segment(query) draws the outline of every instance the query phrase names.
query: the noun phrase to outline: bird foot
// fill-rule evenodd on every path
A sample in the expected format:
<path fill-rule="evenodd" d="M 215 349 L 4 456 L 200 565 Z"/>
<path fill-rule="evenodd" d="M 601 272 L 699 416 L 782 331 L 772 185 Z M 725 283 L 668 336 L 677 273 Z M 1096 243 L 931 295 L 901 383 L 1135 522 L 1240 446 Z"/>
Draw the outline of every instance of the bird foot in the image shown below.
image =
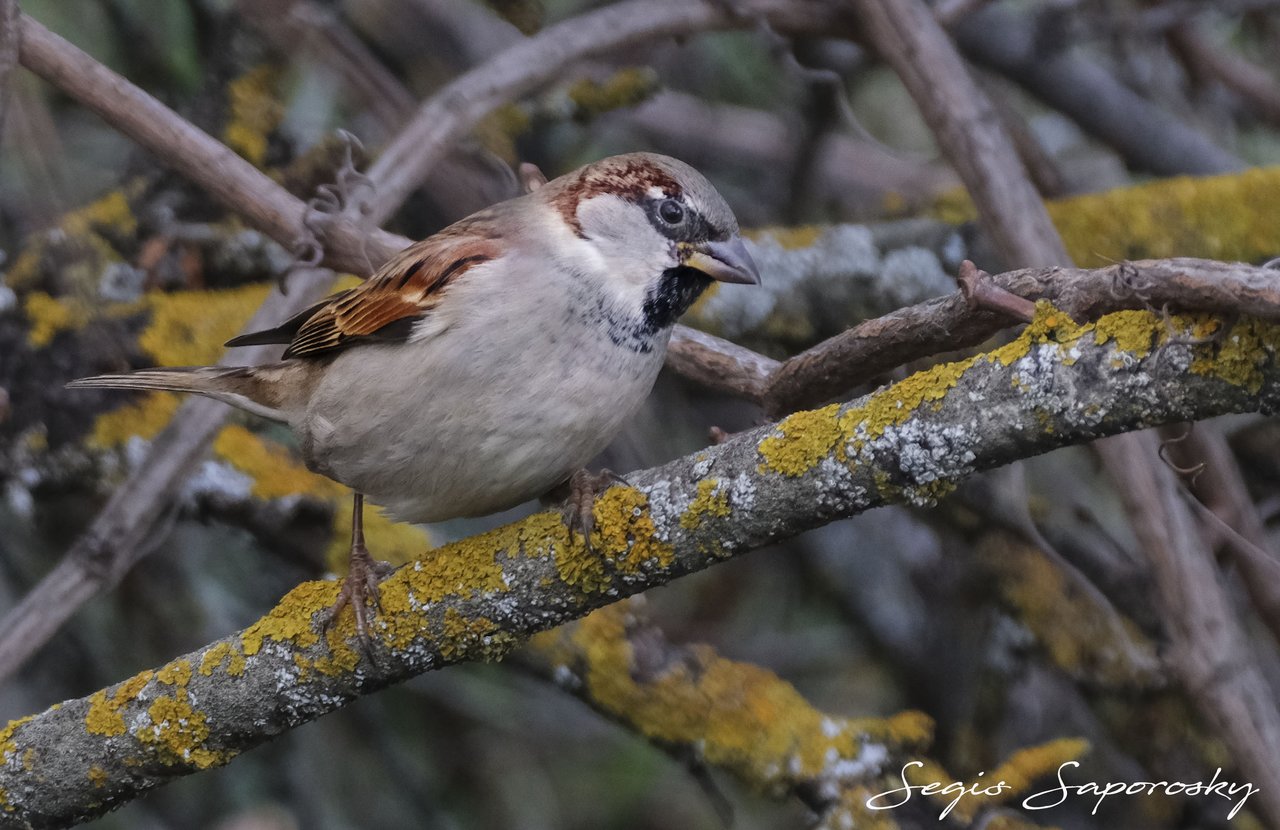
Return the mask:
<path fill-rule="evenodd" d="M 349 560 L 348 573 L 343 580 L 337 599 L 325 614 L 321 627 L 326 631 L 334 624 L 345 607 L 350 606 L 354 615 L 356 632 L 358 637 L 367 650 L 371 642 L 369 623 L 380 609 L 380 582 L 394 571 L 394 566 L 387 562 L 374 559 L 363 544 L 353 545 Z"/>
<path fill-rule="evenodd" d="M 577 470 L 567 481 L 568 495 L 562 507 L 562 513 L 569 532 L 571 541 L 575 533 L 580 534 L 587 549 L 594 552 L 591 537 L 594 527 L 593 507 L 597 498 L 615 484 L 630 485 L 623 477 L 607 469 L 603 469 L 596 474 L 584 469 Z"/>

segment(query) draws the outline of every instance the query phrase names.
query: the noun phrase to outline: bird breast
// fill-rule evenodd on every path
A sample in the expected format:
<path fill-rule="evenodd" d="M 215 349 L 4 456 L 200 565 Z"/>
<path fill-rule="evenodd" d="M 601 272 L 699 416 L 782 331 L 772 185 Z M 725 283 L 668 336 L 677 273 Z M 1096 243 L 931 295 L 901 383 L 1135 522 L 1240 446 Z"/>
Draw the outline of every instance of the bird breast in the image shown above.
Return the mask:
<path fill-rule="evenodd" d="M 485 301 L 443 304 L 428 336 L 393 345 L 363 345 L 337 355 L 319 383 L 300 422 L 294 425 L 310 467 L 358 491 L 402 521 L 427 522 L 493 513 L 546 493 L 604 449 L 649 394 L 662 363 L 669 331 L 658 332 L 648 350 L 621 343 L 594 316 L 581 314 L 581 299 L 570 290 L 521 291 L 520 280 L 505 280 L 502 287 L 487 286 Z M 446 305 L 468 310 L 450 315 Z"/>

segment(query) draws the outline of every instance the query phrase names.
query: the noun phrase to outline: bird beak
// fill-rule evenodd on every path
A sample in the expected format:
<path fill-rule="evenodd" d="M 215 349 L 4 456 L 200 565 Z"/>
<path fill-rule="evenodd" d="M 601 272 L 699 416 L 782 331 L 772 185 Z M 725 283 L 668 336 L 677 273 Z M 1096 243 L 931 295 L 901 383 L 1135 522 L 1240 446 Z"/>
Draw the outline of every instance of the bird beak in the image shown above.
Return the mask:
<path fill-rule="evenodd" d="M 685 263 L 686 266 L 703 272 L 714 280 L 727 283 L 760 285 L 760 278 L 758 269 L 740 237 L 735 236 L 726 241 L 709 241 L 691 247 L 691 253 Z"/>

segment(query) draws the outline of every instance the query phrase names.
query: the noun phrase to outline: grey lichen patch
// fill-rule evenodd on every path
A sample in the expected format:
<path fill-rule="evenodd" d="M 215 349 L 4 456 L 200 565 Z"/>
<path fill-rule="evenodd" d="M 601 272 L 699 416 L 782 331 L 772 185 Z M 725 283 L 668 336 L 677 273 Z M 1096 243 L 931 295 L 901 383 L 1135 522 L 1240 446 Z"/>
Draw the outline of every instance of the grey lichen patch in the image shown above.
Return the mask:
<path fill-rule="evenodd" d="M 909 246 L 885 252 L 878 248 L 872 231 L 866 226 L 845 224 L 821 228 L 760 231 L 748 244 L 764 278 L 762 286 L 748 290 L 732 287 L 718 287 L 694 308 L 690 320 L 694 325 L 732 339 L 800 345 L 842 329 L 852 322 L 954 290 L 954 284 L 933 252 L 920 246 Z"/>
<path fill-rule="evenodd" d="M 884 258 L 879 279 L 875 281 L 874 287 L 878 288 L 885 302 L 898 306 L 906 306 L 926 298 L 940 296 L 955 291 L 955 282 L 946 272 L 936 254 L 927 248 L 910 246 L 889 252 Z"/>

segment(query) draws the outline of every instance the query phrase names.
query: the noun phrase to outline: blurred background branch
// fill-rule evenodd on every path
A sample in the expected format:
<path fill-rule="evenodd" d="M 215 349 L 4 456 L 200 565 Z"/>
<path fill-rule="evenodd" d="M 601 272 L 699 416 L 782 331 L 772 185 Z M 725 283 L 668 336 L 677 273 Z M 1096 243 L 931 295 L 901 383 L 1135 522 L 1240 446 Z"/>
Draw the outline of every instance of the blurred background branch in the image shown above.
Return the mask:
<path fill-rule="evenodd" d="M 931 9 L 979 72 L 978 89 L 937 103 L 982 115 L 953 140 L 929 127 L 873 38 L 840 3 L 796 2 L 621 4 L 377 0 L 154 4 L 112 0 L 69 6 L 27 0 L 24 11 L 94 57 L 39 35 L 34 47 L 62 91 L 17 70 L 0 80 L 0 609 L 9 628 L 0 653 L 32 655 L 0 695 L 0 717 L 16 717 L 97 689 L 248 625 L 290 587 L 328 571 L 345 529 L 340 492 L 304 470 L 280 435 L 239 417 L 176 415 L 170 398 L 72 397 L 59 387 L 70 376 L 150 364 L 208 362 L 253 313 L 302 302 L 314 279 L 295 273 L 286 299 L 272 293 L 300 239 L 360 273 L 393 248 L 516 191 L 512 166 L 530 160 L 552 175 L 611 152 L 650 148 L 682 157 L 708 172 L 749 227 L 767 284 L 756 292 L 719 291 L 694 308 L 649 408 L 600 462 L 622 472 L 693 454 L 795 408 L 840 400 L 1006 343 L 1017 319 L 955 291 L 964 259 L 993 275 L 980 285 L 1055 302 L 1072 325 L 1123 308 L 1104 328 L 1117 360 L 1155 366 L 1204 352 L 1234 391 L 1262 382 L 1267 330 L 1234 324 L 1238 308 L 1268 308 L 1269 271 L 1171 256 L 1262 263 L 1275 257 L 1279 145 L 1270 104 L 1279 27 L 1275 2 L 940 2 Z M 1269 416 L 1214 419 L 1163 451 L 1180 470 L 1204 469 L 1185 485 L 1148 453 L 1144 465 L 1195 537 L 1150 554 L 1152 510 L 1128 507 L 1102 467 L 1108 451 L 1062 450 L 908 505 L 885 508 L 777 543 L 778 554 L 752 557 L 649 593 L 648 623 L 610 609 L 587 639 L 566 628 L 561 638 L 671 669 L 733 663 L 744 706 L 784 677 L 809 709 L 841 721 L 918 708 L 934 723 L 933 740 L 917 749 L 937 781 L 1052 772 L 1065 740 L 1088 739 L 1082 770 L 1099 780 L 1254 778 L 1279 677 L 1272 575 L 1280 506 L 1280 434 Z M 866 815 L 865 797 L 896 782 L 864 779 L 830 795 L 803 773 L 764 799 L 697 755 L 698 739 L 650 748 L 651 727 L 587 700 L 614 725 L 595 719 L 553 685 L 502 669 L 460 666 L 414 679 L 101 820 L 104 826 L 188 825 L 197 813 L 219 827 L 714 826 L 731 802 L 737 826 L 936 825 L 942 802 Z M 1174 797 L 1066 805 L 1045 819 L 1065 827 L 1226 827 L 1221 805 Z M 130 516 L 139 539 L 64 582 L 51 567 L 130 476 L 153 485 L 101 515 Z M 1075 271 L 1008 256 L 1040 200 L 993 198 L 1015 156 L 1029 168 Z M 1240 666 L 1225 683 L 1197 684 L 1215 635 L 1172 618 L 1167 592 L 1180 584 L 1222 620 Z M 306 210 L 308 200 L 378 158 L 400 178 L 399 193 L 355 185 L 341 215 Z M 399 562 L 422 554 L 425 533 L 371 518 L 376 545 Z M 1015 802 L 974 803 L 959 826 L 1024 826 Z M 118 584 L 82 605 L 30 590 L 45 576 L 47 586 Z M 999 127 L 1013 139 L 980 169 L 982 130 Z M 488 523 L 459 522 L 429 529 L 433 541 L 469 537 Z M 930 70 L 951 47 L 936 38 L 909 72 Z M 637 684 L 630 709 L 661 706 L 652 685 Z M 399 133 L 415 112 L 441 115 L 422 132 Z M 925 443 L 907 453 L 915 471 L 939 448 Z M 1171 304 L 1163 335 L 1145 314 Z M 1239 822 L 1275 812 L 1252 799 Z M 0 767 L 16 773 L 24 759 L 5 749 Z M 165 552 L 130 570 L 124 565 L 146 549 Z M 385 233 L 369 229 L 370 209 L 389 218 Z M 87 117 L 75 98 L 94 104 L 109 123 Z M 524 74 L 521 54 L 544 71 Z"/>

